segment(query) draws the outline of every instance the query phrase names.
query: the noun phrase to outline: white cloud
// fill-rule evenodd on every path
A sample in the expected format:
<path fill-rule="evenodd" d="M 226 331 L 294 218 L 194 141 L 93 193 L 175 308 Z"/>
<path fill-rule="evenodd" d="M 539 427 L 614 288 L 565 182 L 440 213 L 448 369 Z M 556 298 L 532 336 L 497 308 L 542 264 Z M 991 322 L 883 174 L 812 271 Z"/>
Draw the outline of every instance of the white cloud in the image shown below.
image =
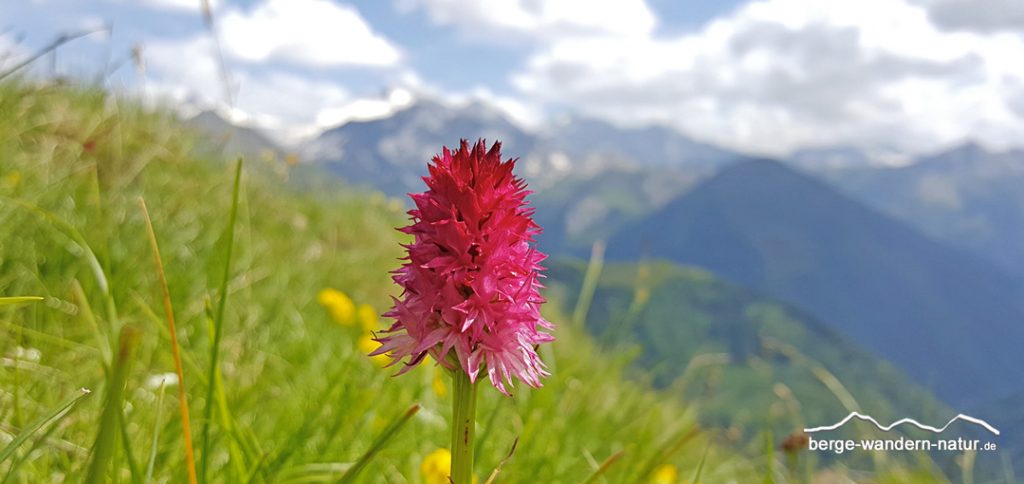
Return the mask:
<path fill-rule="evenodd" d="M 545 114 L 541 106 L 536 103 L 514 96 L 499 94 L 484 86 L 478 86 L 466 92 L 447 92 L 436 90 L 431 94 L 424 97 L 444 100 L 445 104 L 452 108 L 463 108 L 474 104 L 481 108 L 489 109 L 493 115 L 500 115 L 510 120 L 522 129 L 531 130 L 537 130 L 545 123 Z"/>
<path fill-rule="evenodd" d="M 443 25 L 454 25 L 475 37 L 500 42 L 509 34 L 543 40 L 571 36 L 602 35 L 631 36 L 649 34 L 655 26 L 656 18 L 643 0 L 404 0 L 399 2 L 400 10 L 408 11 L 424 10 L 433 22 Z"/>
<path fill-rule="evenodd" d="M 201 11 L 202 0 L 134 0 L 135 3 L 150 8 L 158 10 L 168 11 L 187 12 L 191 11 L 198 15 Z M 217 9 L 221 4 L 220 0 L 209 0 L 210 8 Z M 109 0 L 120 3 L 125 3 L 133 0 Z"/>
<path fill-rule="evenodd" d="M 204 37 L 196 37 L 191 39 L 176 41 L 155 41 L 142 45 L 142 54 L 148 72 L 152 77 L 145 86 L 149 94 L 169 98 L 175 101 L 190 101 L 194 103 L 210 105 L 224 99 L 224 86 L 217 63 L 213 55 L 212 43 Z"/>
<path fill-rule="evenodd" d="M 25 50 L 15 37 L 5 32 L 0 32 L 0 72 L 3 72 L 24 60 L 27 56 Z"/>
<path fill-rule="evenodd" d="M 301 136 L 324 126 L 321 119 L 325 114 L 353 102 L 350 93 L 338 83 L 310 78 L 280 71 L 253 73 L 243 70 L 233 70 L 229 81 L 233 102 L 231 113 L 235 119 L 276 131 L 285 139 Z M 222 105 L 225 99 L 224 84 L 209 41 L 201 37 L 189 40 L 151 43 L 143 48 L 151 78 L 146 85 L 146 94 L 151 98 L 170 100 L 180 105 L 203 109 Z"/>
<path fill-rule="evenodd" d="M 1007 31 L 1024 29 L 1024 2 L 1017 0 L 917 0 L 922 4 L 928 7 L 931 20 L 941 27 L 952 30 L 971 30 L 980 32 L 1006 30 Z"/>
<path fill-rule="evenodd" d="M 356 65 L 365 66 L 394 66 L 401 60 L 401 52 L 385 38 L 374 32 L 358 12 L 350 6 L 336 4 L 326 0 L 265 0 L 248 12 L 232 7 L 219 16 L 219 28 L 225 50 L 235 58 L 251 62 L 278 61 L 301 65 L 320 66 Z"/>
<path fill-rule="evenodd" d="M 272 129 L 282 129 L 293 128 L 316 123 L 320 113 L 352 101 L 350 93 L 341 85 L 327 81 L 319 81 L 282 73 L 272 73 L 261 77 L 247 76 L 240 81 L 235 104 L 241 109 L 254 115 L 255 120 L 262 126 Z"/>
<path fill-rule="evenodd" d="M 361 98 L 323 109 L 316 116 L 316 126 L 320 128 L 333 127 L 351 121 L 377 119 L 389 116 L 396 111 L 408 106 L 414 102 L 415 96 L 408 88 L 396 88 L 391 90 L 383 96 Z"/>
<path fill-rule="evenodd" d="M 935 25 L 927 9 L 904 0 L 764 0 L 750 3 L 690 34 L 664 38 L 650 35 L 625 38 L 610 35 L 559 39 L 533 55 L 512 80 L 523 95 L 551 106 L 566 107 L 622 123 L 661 122 L 671 124 L 696 137 L 740 149 L 778 155 L 799 147 L 837 144 L 895 148 L 916 151 L 971 138 L 999 147 L 1018 142 L 1024 126 L 1021 102 L 1024 85 L 1024 37 L 1009 33 L 989 34 L 947 30 Z"/>
<path fill-rule="evenodd" d="M 203 4 L 202 0 L 144 0 L 144 2 L 153 6 L 183 10 L 191 10 L 196 12 L 200 12 Z M 210 8 L 216 9 L 220 3 L 218 0 L 209 0 L 208 4 Z"/>
<path fill-rule="evenodd" d="M 236 107 L 264 126 L 283 129 L 293 137 L 350 120 L 385 116 L 410 102 L 404 98 L 355 96 L 333 80 L 284 73 L 297 65 L 306 69 L 347 65 L 377 67 L 392 84 L 447 100 L 478 99 L 495 106 L 522 125 L 537 126 L 546 111 L 576 110 L 621 124 L 662 123 L 673 125 L 697 138 L 748 151 L 780 155 L 797 148 L 832 145 L 919 152 L 971 138 L 996 148 L 1019 144 L 1024 118 L 1024 29 L 1013 30 L 1016 9 L 997 19 L 993 5 L 1020 0 L 980 0 L 973 16 L 948 13 L 964 6 L 951 0 L 761 0 L 747 4 L 691 33 L 669 36 L 653 33 L 657 21 L 645 1 L 523 0 L 404 0 L 403 7 L 478 38 L 523 40 L 535 49 L 512 79 L 516 95 L 499 94 L 482 87 L 454 95 L 443 86 L 429 86 L 402 65 L 402 52 L 372 30 L 354 8 L 321 0 L 264 0 L 249 9 L 227 5 L 218 17 L 223 46 L 233 65 Z M 149 87 L 180 100 L 221 100 L 223 89 L 208 42 L 197 39 L 146 46 L 154 78 Z M 150 2 L 182 2 L 187 0 L 146 0 Z"/>
<path fill-rule="evenodd" d="M 382 109 L 377 104 L 391 106 L 394 100 L 356 99 L 341 83 L 330 78 L 323 68 L 336 66 L 385 67 L 384 77 L 396 79 L 397 85 L 414 85 L 420 81 L 413 72 L 397 67 L 402 55 L 385 39 L 375 34 L 354 9 L 324 0 L 266 0 L 247 12 L 230 6 L 218 18 L 221 43 L 229 62 L 228 87 L 232 103 L 231 110 L 224 109 L 225 86 L 212 42 L 204 34 L 182 39 L 152 41 L 143 45 L 143 56 L 147 64 L 146 94 L 148 98 L 168 100 L 189 109 L 219 106 L 237 120 L 275 131 L 279 138 L 292 141 L 338 122 L 369 115 Z"/>

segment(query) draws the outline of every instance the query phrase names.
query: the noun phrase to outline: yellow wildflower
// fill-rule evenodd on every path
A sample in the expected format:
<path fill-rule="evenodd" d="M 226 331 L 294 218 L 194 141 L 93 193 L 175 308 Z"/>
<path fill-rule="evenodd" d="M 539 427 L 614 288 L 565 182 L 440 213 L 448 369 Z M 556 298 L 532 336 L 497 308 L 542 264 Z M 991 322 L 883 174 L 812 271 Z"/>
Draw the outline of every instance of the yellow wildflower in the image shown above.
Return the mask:
<path fill-rule="evenodd" d="M 678 481 L 678 470 L 673 464 L 664 464 L 655 470 L 653 478 L 653 484 L 676 484 Z"/>
<path fill-rule="evenodd" d="M 424 484 L 450 484 L 449 478 L 451 471 L 451 454 L 449 450 L 444 448 L 440 448 L 426 456 L 421 464 L 420 471 Z"/>
<path fill-rule="evenodd" d="M 362 304 L 358 306 L 357 314 L 357 318 L 363 330 L 368 332 L 377 330 L 379 326 L 379 322 L 377 313 L 371 305 L 367 304 Z"/>
<path fill-rule="evenodd" d="M 367 355 L 377 349 L 380 345 L 378 342 L 374 341 L 371 333 L 365 333 L 357 340 L 357 346 L 360 352 Z M 389 361 L 387 355 L 382 354 L 369 357 L 373 363 L 381 367 L 387 365 Z"/>
<path fill-rule="evenodd" d="M 325 288 L 318 292 L 317 297 L 318 303 L 325 307 L 329 306 L 334 299 L 336 290 L 332 288 Z"/>
<path fill-rule="evenodd" d="M 332 288 L 325 288 L 318 293 L 318 302 L 328 310 L 332 318 L 335 322 L 344 326 L 350 326 L 354 324 L 356 307 L 351 298 L 342 292 Z"/>

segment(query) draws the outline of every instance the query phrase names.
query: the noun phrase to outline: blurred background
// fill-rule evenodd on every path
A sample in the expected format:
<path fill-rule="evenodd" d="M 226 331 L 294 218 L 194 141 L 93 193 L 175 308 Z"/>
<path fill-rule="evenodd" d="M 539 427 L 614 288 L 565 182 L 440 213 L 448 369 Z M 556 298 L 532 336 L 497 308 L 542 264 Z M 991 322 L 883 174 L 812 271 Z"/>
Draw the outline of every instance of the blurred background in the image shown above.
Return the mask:
<path fill-rule="evenodd" d="M 420 192 L 429 157 L 464 138 L 498 140 L 530 184 L 548 267 L 547 296 L 560 308 L 558 323 L 574 327 L 604 355 L 624 361 L 623 379 L 645 385 L 666 399 L 692 404 L 698 425 L 715 430 L 714 444 L 759 457 L 805 427 L 833 424 L 855 409 L 887 422 L 906 416 L 939 427 L 960 412 L 981 418 L 1003 431 L 998 437 L 961 422 L 950 427 L 950 435 L 996 441 L 999 452 L 914 454 L 905 460 L 953 481 L 967 481 L 968 469 L 993 482 L 1012 481 L 1024 455 L 1024 104 L 1024 3 L 1017 0 L 767 0 L 754 1 L 396 0 L 392 2 L 323 0 L 93 0 L 0 1 L 0 73 L 31 82 L 79 84 L 119 95 L 179 120 L 197 139 L 185 152 L 259 160 L 293 189 L 326 197 L 340 191 L 370 202 L 346 206 L 373 220 L 377 204 L 396 222 L 407 192 Z M 878 477 L 849 471 L 880 465 L 877 456 L 823 454 L 812 461 L 859 480 Z M 385 305 L 386 289 L 361 289 L 355 278 L 321 281 Z M 290 221 L 289 237 L 313 233 L 305 216 Z M 809 470 L 792 478 L 826 480 L 833 474 Z M 721 469 L 722 482 L 738 477 Z"/>
<path fill-rule="evenodd" d="M 347 121 L 386 117 L 413 104 L 438 103 L 502 117 L 536 137 L 566 139 L 558 127 L 575 118 L 607 122 L 618 128 L 664 127 L 673 134 L 730 151 L 790 158 L 819 166 L 860 163 L 896 165 L 971 141 L 997 151 L 1018 145 L 1023 108 L 1020 26 L 1024 15 L 1019 2 L 934 0 L 879 1 L 672 1 L 570 2 L 419 0 L 372 2 L 210 0 L 208 13 L 219 40 L 210 35 L 199 0 L 83 1 L 4 2 L 2 39 L 6 64 L 34 52 L 61 34 L 102 30 L 60 49 L 36 69 L 51 75 L 100 78 L 110 86 L 203 109 L 218 108 L 228 120 L 260 128 L 283 145 L 299 145 Z M 643 156 L 645 163 L 673 163 L 687 152 L 669 156 Z M 130 63 L 133 48 L 141 64 Z"/>

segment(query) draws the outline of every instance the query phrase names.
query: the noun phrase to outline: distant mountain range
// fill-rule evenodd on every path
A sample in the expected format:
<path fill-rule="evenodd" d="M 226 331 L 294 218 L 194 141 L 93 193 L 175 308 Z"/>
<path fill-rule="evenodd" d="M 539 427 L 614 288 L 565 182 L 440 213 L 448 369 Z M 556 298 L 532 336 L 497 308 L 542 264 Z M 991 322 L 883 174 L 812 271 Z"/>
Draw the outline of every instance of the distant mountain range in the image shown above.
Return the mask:
<path fill-rule="evenodd" d="M 918 228 L 933 237 L 954 246 L 969 250 L 1018 275 L 1024 276 L 1024 151 L 989 152 L 979 145 L 970 143 L 922 159 L 908 166 L 895 168 L 852 166 L 843 169 L 823 172 L 827 179 L 850 195 Z"/>
<path fill-rule="evenodd" d="M 556 253 L 579 252 L 587 250 L 594 241 L 606 239 L 625 224 L 643 217 L 656 210 L 693 186 L 712 172 L 701 171 L 637 169 L 611 167 L 594 173 L 563 177 L 557 184 L 547 189 L 541 189 L 531 197 L 534 205 L 539 208 L 535 215 L 537 221 L 544 229 L 539 240 L 546 250 Z"/>
<path fill-rule="evenodd" d="M 186 120 L 186 124 L 207 135 L 201 139 L 207 143 L 199 148 L 227 157 L 232 157 L 241 155 L 254 156 L 262 156 L 269 153 L 279 154 L 283 152 L 282 148 L 257 129 L 238 125 L 229 121 L 214 111 L 207 110 L 201 112 Z"/>
<path fill-rule="evenodd" d="M 758 290 L 809 311 L 868 349 L 899 366 L 950 403 L 964 405 L 997 398 L 1019 389 L 1024 375 L 1024 353 L 1018 347 L 1024 340 L 1024 310 L 1020 304 L 1020 282 L 977 256 L 933 240 L 903 224 L 841 194 L 824 183 L 772 161 L 757 160 L 734 165 L 637 222 L 626 225 L 608 240 L 608 253 L 612 259 L 662 258 L 705 268 L 733 282 Z"/>
<path fill-rule="evenodd" d="M 520 172 L 530 181 L 549 235 L 544 239 L 559 250 L 582 247 L 647 214 L 730 164 L 750 159 L 744 155 L 691 139 L 674 130 L 657 126 L 628 128 L 593 119 L 568 117 L 536 132 L 524 131 L 495 108 L 479 102 L 458 108 L 423 99 L 386 118 L 351 122 L 326 131 L 303 147 L 303 160 L 320 163 L 342 178 L 398 196 L 419 189 L 426 163 L 442 146 L 455 144 L 460 138 L 502 140 L 506 154 L 521 157 Z M 851 147 L 811 148 L 792 153 L 789 163 L 837 185 L 845 193 L 952 246 L 968 250 L 1013 273 L 1024 277 L 1024 189 L 1024 152 L 990 153 L 976 145 L 967 145 L 916 161 L 885 150 L 867 152 Z"/>
<path fill-rule="evenodd" d="M 421 101 L 386 118 L 367 121 L 354 121 L 324 132 L 306 145 L 303 151 L 303 158 L 322 164 L 333 173 L 353 183 L 371 186 L 390 195 L 402 195 L 411 191 L 420 191 L 422 183 L 420 177 L 426 175 L 427 162 L 445 146 L 456 146 L 460 138 L 501 140 L 506 153 L 525 154 L 534 149 L 536 140 L 492 108 L 477 104 L 458 109 L 452 109 L 433 102 Z"/>
<path fill-rule="evenodd" d="M 545 133 L 542 144 L 547 150 L 565 152 L 575 163 L 603 166 L 633 167 L 704 171 L 718 168 L 742 156 L 738 154 L 709 144 L 696 141 L 673 129 L 664 126 L 620 127 L 600 120 L 575 117 L 571 117 L 555 123 Z"/>
<path fill-rule="evenodd" d="M 461 138 L 472 139 L 502 140 L 504 153 L 521 158 L 520 171 L 535 188 L 543 189 L 571 176 L 591 176 L 609 169 L 659 169 L 688 170 L 704 173 L 738 158 L 737 154 L 692 140 L 678 132 L 662 127 L 620 128 L 601 121 L 576 118 L 557 123 L 539 133 L 529 133 L 509 121 L 497 110 L 481 103 L 455 108 L 428 101 L 420 101 L 386 118 L 351 122 L 326 131 L 306 145 L 303 157 L 321 163 L 340 176 L 353 182 L 368 185 L 392 195 L 400 195 L 420 188 L 420 176 L 426 175 L 426 163 L 444 146 L 454 146 Z"/>

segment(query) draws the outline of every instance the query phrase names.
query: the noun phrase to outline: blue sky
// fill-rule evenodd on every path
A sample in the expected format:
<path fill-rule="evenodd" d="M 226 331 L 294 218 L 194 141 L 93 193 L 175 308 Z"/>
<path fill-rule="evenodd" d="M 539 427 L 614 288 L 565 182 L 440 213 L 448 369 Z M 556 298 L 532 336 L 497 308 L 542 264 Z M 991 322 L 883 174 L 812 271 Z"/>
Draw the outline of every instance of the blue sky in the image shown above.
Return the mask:
<path fill-rule="evenodd" d="M 566 113 L 597 117 L 624 125 L 665 124 L 696 138 L 745 151 L 779 155 L 805 147 L 844 146 L 887 152 L 927 152 L 970 139 L 998 148 L 1020 146 L 1024 124 L 1024 17 L 1024 3 L 1017 0 L 760 0 L 755 2 L 699 0 L 359 0 L 216 0 L 212 2 L 233 96 L 228 108 L 211 39 L 203 27 L 198 0 L 0 0 L 0 65 L 32 53 L 62 33 L 107 25 L 113 30 L 75 41 L 32 67 L 36 75 L 58 74 L 103 81 L 111 88 L 194 108 L 217 106 L 235 118 L 294 140 L 347 120 L 380 116 L 425 96 L 455 105 L 475 99 L 490 103 L 527 128 L 540 129 L 549 118 Z M 146 69 L 139 72 L 129 60 L 132 46 L 141 45 Z"/>

